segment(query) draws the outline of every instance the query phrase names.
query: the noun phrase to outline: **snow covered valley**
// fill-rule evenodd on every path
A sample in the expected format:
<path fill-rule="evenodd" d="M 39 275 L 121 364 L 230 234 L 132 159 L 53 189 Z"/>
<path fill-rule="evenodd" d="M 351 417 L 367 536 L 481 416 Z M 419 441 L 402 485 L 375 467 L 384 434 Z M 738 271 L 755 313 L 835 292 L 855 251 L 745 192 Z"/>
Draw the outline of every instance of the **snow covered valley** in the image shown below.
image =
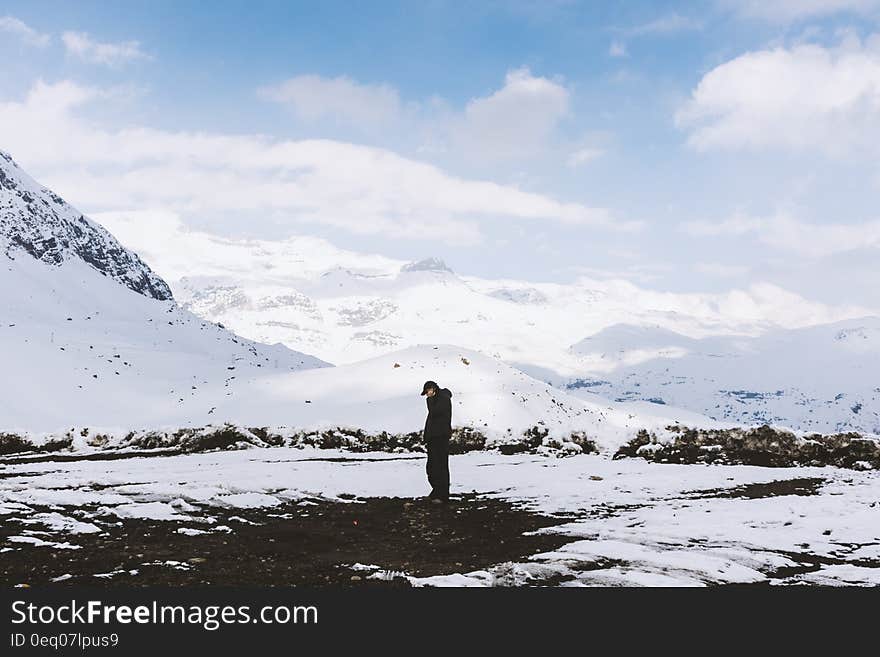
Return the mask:
<path fill-rule="evenodd" d="M 880 585 L 880 485 L 876 472 L 833 468 L 655 464 L 641 459 L 614 460 L 597 454 L 555 459 L 533 454 L 503 455 L 496 452 L 475 452 L 451 457 L 454 501 L 446 508 L 425 503 L 424 457 L 410 453 L 355 453 L 337 450 L 279 447 L 165 456 L 118 452 L 6 456 L 0 465 L 0 513 L 3 519 L 0 563 L 5 581 L 29 585 L 61 582 L 115 585 L 226 583 L 277 585 L 310 584 L 448 586 L 526 586 L 790 584 Z"/>

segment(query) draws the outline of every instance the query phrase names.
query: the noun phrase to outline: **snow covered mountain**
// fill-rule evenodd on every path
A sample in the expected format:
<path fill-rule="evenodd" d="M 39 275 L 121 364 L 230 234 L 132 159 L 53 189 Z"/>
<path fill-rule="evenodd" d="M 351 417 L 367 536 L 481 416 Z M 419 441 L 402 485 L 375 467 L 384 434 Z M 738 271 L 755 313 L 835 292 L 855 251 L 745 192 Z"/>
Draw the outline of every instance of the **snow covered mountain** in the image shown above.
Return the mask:
<path fill-rule="evenodd" d="M 343 250 L 321 239 L 298 236 L 279 241 L 224 238 L 185 228 L 174 215 L 152 213 L 106 214 L 99 217 L 125 245 L 137 249 L 170 284 L 178 301 L 201 317 L 225 324 L 240 334 L 261 342 L 278 342 L 338 364 L 354 362 L 418 344 L 439 343 L 463 345 L 515 365 L 542 378 L 580 376 L 589 363 L 568 347 L 603 329 L 622 323 L 660 326 L 696 338 L 722 334 L 759 335 L 776 326 L 794 328 L 872 314 L 864 308 L 827 308 L 767 284 L 724 294 L 672 294 L 646 290 L 624 281 L 581 278 L 570 284 L 485 279 L 459 275 L 436 257 L 410 262 Z"/>
<path fill-rule="evenodd" d="M 246 340 L 175 305 L 169 287 L 134 254 L 120 245 L 111 234 L 30 178 L 4 153 L 0 159 L 0 334 L 0 358 L 5 372 L 0 389 L 0 430 L 54 431 L 75 425 L 96 424 L 124 427 L 146 426 L 208 415 L 210 409 L 234 394 L 240 381 L 271 371 L 280 372 L 327 365 L 320 360 L 282 347 L 261 345 Z"/>
<path fill-rule="evenodd" d="M 336 368 L 278 345 L 273 347 L 252 343 L 173 304 L 138 295 L 75 258 L 55 267 L 26 255 L 3 262 L 0 302 L 6 311 L 0 329 L 0 356 L 6 375 L 0 388 L 0 431 L 56 433 L 82 427 L 122 434 L 131 429 L 179 428 L 228 422 L 248 426 L 286 426 L 302 430 L 343 426 L 375 432 L 413 432 L 424 424 L 424 399 L 418 395 L 424 380 L 431 378 L 454 390 L 454 425 L 472 427 L 492 438 L 515 437 L 536 425 L 561 438 L 575 431 L 585 432 L 603 447 L 611 450 L 643 428 L 657 429 L 671 422 L 693 422 L 693 415 L 670 407 L 607 402 L 595 396 L 586 401 L 536 380 L 499 361 L 476 352 L 445 345 L 418 346 Z M 699 417 L 695 423 L 709 426 L 715 424 Z"/>
<path fill-rule="evenodd" d="M 0 254 L 0 306 L 4 307 L 0 331 L 0 357 L 5 373 L 0 389 L 0 430 L 55 431 L 74 426 L 94 426 L 128 428 L 191 424 L 196 419 L 202 422 L 211 418 L 211 409 L 224 404 L 255 379 L 274 373 L 326 365 L 321 361 L 283 347 L 256 344 L 195 316 L 169 301 L 162 301 L 136 293 L 77 259 L 68 257 L 62 264 L 54 267 L 23 252 L 13 259 Z"/>
<path fill-rule="evenodd" d="M 56 194 L 37 183 L 18 167 L 10 155 L 0 151 L 0 250 L 11 256 L 22 251 L 45 263 L 57 266 L 72 259 L 80 259 L 101 273 L 146 296 L 161 300 L 171 300 L 172 294 L 167 284 L 133 253 L 125 249 L 104 228 L 85 217 Z"/>
<path fill-rule="evenodd" d="M 658 327 L 616 325 L 572 345 L 571 352 L 586 361 L 587 375 L 565 382 L 566 386 L 588 400 L 593 393 L 619 400 L 645 400 L 685 407 L 716 419 L 741 424 L 771 423 L 785 425 L 806 431 L 830 432 L 851 431 L 880 434 L 880 317 L 869 317 L 798 329 L 777 329 L 757 337 L 739 336 L 719 336 L 695 339 Z"/>
<path fill-rule="evenodd" d="M 137 429 L 172 429 L 228 422 L 248 426 L 285 426 L 301 430 L 346 427 L 376 432 L 410 433 L 423 427 L 425 408 L 419 393 L 425 379 L 434 379 L 454 390 L 454 425 L 471 427 L 491 438 L 517 437 L 536 426 L 554 437 L 583 431 L 609 450 L 632 437 L 637 430 L 694 418 L 671 407 L 643 413 L 636 404 L 610 403 L 595 397 L 586 401 L 536 380 L 490 356 L 433 341 L 337 368 L 283 346 L 254 343 L 177 305 L 164 282 L 109 233 L 25 175 L 9 158 L 4 156 L 2 166 L 0 252 L 0 357 L 5 375 L 0 386 L 0 431 L 59 433 L 88 428 L 118 435 Z M 363 292 L 384 285 L 406 297 L 408 287 L 417 292 L 426 285 L 457 290 L 465 285 L 441 262 L 428 260 L 403 269 L 390 279 L 348 270 L 344 255 L 300 290 L 278 286 L 254 302 L 256 312 L 292 309 L 306 317 L 320 317 L 325 310 L 309 300 L 315 296 L 331 299 L 336 322 L 354 328 L 367 327 L 397 312 L 398 304 L 380 297 L 347 302 L 349 286 Z M 240 291 L 202 285 L 187 297 L 189 307 L 202 310 L 240 307 Z M 420 308 L 422 322 L 433 316 L 430 305 Z M 277 262 L 270 254 L 264 254 L 263 270 Z"/>
<path fill-rule="evenodd" d="M 410 263 L 338 250 L 322 240 L 301 237 L 277 243 L 228 240 L 184 230 L 173 218 L 139 225 L 136 217 L 115 218 L 125 242 L 136 243 L 160 271 L 171 271 L 177 306 L 166 283 L 106 230 L 33 181 L 5 154 L 0 161 L 0 303 L 5 310 L 0 327 L 0 355 L 9 373 L 0 402 L 4 429 L 52 431 L 71 426 L 133 427 L 184 426 L 226 422 L 315 427 L 338 425 L 383 431 L 418 431 L 424 409 L 414 393 L 425 379 L 449 375 L 461 421 L 495 435 L 543 424 L 561 432 L 584 431 L 614 445 L 637 429 L 674 421 L 705 425 L 714 421 L 740 424 L 773 423 L 807 431 L 880 433 L 880 391 L 873 377 L 880 364 L 880 319 L 871 317 L 803 328 L 827 312 L 773 289 L 752 290 L 750 299 L 656 294 L 618 281 L 582 281 L 572 286 L 461 278 L 436 257 Z M 783 310 L 795 328 L 778 328 Z M 309 371 L 329 364 L 320 358 L 345 364 L 341 367 Z M 237 337 L 217 321 L 258 342 Z"/>
<path fill-rule="evenodd" d="M 254 340 L 282 343 L 336 363 L 350 363 L 419 344 L 458 344 L 503 361 L 536 378 L 587 398 L 597 392 L 615 399 L 638 400 L 655 407 L 663 403 L 736 423 L 771 422 L 807 431 L 878 430 L 878 395 L 868 373 L 878 359 L 873 340 L 834 339 L 840 331 L 870 334 L 878 318 L 863 319 L 872 309 L 824 307 L 767 284 L 719 295 L 655 293 L 622 281 L 581 279 L 569 285 L 460 277 L 436 257 L 410 263 L 341 250 L 318 238 L 296 237 L 277 242 L 223 238 L 185 229 L 174 216 L 152 216 L 147 231 L 138 214 L 106 216 L 123 243 L 135 245 L 168 280 L 182 304 L 201 317 L 219 321 Z"/>

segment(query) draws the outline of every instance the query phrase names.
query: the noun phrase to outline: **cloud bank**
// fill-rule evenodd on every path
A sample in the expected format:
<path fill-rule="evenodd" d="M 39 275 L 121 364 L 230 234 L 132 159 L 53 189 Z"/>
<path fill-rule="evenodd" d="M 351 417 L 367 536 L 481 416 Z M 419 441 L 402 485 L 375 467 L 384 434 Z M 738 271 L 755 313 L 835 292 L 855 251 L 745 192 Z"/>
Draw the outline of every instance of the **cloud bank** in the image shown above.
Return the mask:
<path fill-rule="evenodd" d="M 91 124 L 83 112 L 90 102 L 107 99 L 110 92 L 66 81 L 51 83 L 37 82 L 24 99 L 0 104 L 0 141 L 24 166 L 60 192 L 76 195 L 70 201 L 94 211 L 161 208 L 185 215 L 238 214 L 238 223 L 286 225 L 309 223 L 344 229 L 355 234 L 374 234 L 394 238 L 429 239 L 456 245 L 475 245 L 483 240 L 483 222 L 521 220 L 597 227 L 612 230 L 635 230 L 639 225 L 618 220 L 608 210 L 567 202 L 492 182 L 460 178 L 433 166 L 383 149 L 330 140 L 281 140 L 255 135 L 235 135 L 199 132 L 174 132 L 139 126 L 110 130 Z"/>
<path fill-rule="evenodd" d="M 851 37 L 834 48 L 811 44 L 746 53 L 709 71 L 693 91 L 689 100 L 676 114 L 676 124 L 689 132 L 687 143 L 697 150 L 782 148 L 792 150 L 815 149 L 835 156 L 865 149 L 876 150 L 880 142 L 880 35 L 875 35 L 864 42 Z"/>
<path fill-rule="evenodd" d="M 0 33 L 10 34 L 18 38 L 27 45 L 41 47 L 45 47 L 52 41 L 49 35 L 38 32 L 19 19 L 11 16 L 2 16 L 0 19 Z"/>

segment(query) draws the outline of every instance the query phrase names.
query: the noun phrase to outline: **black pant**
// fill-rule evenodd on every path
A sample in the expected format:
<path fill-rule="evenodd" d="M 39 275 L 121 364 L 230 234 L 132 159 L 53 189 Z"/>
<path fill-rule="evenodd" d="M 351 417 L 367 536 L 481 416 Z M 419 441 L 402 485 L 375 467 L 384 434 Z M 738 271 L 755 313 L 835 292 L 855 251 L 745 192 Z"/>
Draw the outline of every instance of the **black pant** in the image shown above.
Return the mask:
<path fill-rule="evenodd" d="M 429 483 L 432 488 L 430 497 L 446 500 L 449 496 L 450 479 L 448 462 L 449 448 L 449 436 L 427 439 L 427 461 L 426 470 Z"/>

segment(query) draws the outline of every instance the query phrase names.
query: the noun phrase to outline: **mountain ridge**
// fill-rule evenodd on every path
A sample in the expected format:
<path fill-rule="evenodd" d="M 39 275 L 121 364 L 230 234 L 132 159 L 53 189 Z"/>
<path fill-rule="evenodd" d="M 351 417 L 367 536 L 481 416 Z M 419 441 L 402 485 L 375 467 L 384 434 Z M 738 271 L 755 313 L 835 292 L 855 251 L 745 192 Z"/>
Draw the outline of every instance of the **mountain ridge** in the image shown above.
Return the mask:
<path fill-rule="evenodd" d="M 56 266 L 71 258 L 79 258 L 100 273 L 116 280 L 136 292 L 158 300 L 169 300 L 174 298 L 169 285 L 145 264 L 138 255 L 122 246 L 107 230 L 78 211 L 57 194 L 40 185 L 23 171 L 8 153 L 0 150 L 0 240 L 7 242 L 0 246 L 9 258 L 23 252 L 47 264 Z"/>

